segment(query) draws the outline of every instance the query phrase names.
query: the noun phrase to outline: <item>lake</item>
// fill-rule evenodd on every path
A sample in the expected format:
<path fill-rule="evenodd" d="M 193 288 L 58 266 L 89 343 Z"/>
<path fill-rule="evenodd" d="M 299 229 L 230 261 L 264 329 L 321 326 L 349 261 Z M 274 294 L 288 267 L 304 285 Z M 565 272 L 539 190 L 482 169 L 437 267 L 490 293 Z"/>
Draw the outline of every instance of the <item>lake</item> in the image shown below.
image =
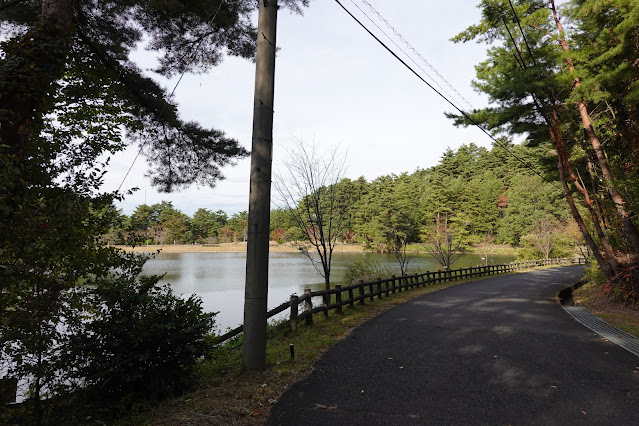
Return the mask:
<path fill-rule="evenodd" d="M 243 322 L 246 253 L 192 252 L 190 253 L 161 253 L 155 258 L 148 261 L 144 268 L 144 274 L 166 274 L 161 282 L 170 284 L 176 294 L 187 296 L 195 294 L 201 297 L 204 310 L 208 312 L 217 312 L 216 321 L 218 331 L 224 331 L 229 327 L 234 328 Z M 305 288 L 323 289 L 323 280 L 306 257 L 297 253 L 270 253 L 268 304 L 269 309 L 276 306 L 289 299 L 292 293 L 303 294 Z M 394 271 L 399 276 L 399 268 L 397 262 L 392 254 L 369 253 L 341 253 L 337 252 L 333 254 L 332 282 L 339 284 L 342 280 L 348 264 L 363 259 L 374 261 Z M 417 272 L 434 271 L 441 268 L 429 254 L 410 254 L 409 271 L 413 273 Z M 462 255 L 453 266 L 454 269 L 486 264 L 481 255 Z M 490 255 L 487 260 L 489 264 L 500 264 L 513 262 L 514 256 Z"/>

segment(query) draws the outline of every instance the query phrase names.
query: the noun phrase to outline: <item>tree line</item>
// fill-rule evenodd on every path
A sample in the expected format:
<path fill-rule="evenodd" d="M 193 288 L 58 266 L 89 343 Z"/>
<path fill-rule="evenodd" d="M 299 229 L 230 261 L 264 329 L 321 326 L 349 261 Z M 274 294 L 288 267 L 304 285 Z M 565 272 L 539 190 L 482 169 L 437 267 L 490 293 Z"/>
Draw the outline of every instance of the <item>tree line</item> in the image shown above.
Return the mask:
<path fill-rule="evenodd" d="M 392 252 L 394 239 L 398 237 L 406 244 L 430 244 L 438 230 L 453 235 L 455 245 L 462 249 L 469 246 L 494 243 L 522 246 L 532 258 L 562 256 L 577 243 L 578 237 L 558 185 L 543 180 L 500 146 L 489 149 L 471 143 L 454 150 L 448 149 L 435 167 L 398 174 L 385 175 L 369 181 L 362 177 L 356 179 L 342 178 L 335 186 L 336 199 L 343 217 L 338 243 L 359 244 L 373 251 Z M 177 209 L 168 201 L 150 205 L 140 204 L 130 216 L 119 214 L 118 223 L 106 237 L 111 243 L 124 244 L 129 236 L 141 237 L 144 244 L 209 244 L 245 241 L 247 215 L 245 211 L 229 215 L 222 210 L 212 211 L 201 207 L 190 217 Z M 271 239 L 282 244 L 290 243 L 299 246 L 308 240 L 309 226 L 301 226 L 291 214 L 290 210 L 282 206 L 271 211 Z M 550 153 L 542 148 L 531 148 L 520 145 L 508 144 L 510 151 L 530 164 L 540 167 Z"/>

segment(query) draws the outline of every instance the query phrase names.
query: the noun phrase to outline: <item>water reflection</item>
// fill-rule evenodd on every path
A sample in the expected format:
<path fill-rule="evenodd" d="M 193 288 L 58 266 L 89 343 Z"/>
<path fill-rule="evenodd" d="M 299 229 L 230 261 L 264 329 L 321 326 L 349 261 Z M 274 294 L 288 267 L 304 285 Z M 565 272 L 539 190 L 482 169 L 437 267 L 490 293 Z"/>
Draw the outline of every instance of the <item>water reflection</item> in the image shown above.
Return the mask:
<path fill-rule="evenodd" d="M 235 327 L 243 322 L 243 317 L 246 253 L 161 253 L 154 259 L 148 261 L 144 269 L 145 274 L 165 274 L 162 282 L 171 283 L 175 293 L 185 295 L 198 294 L 202 299 L 204 309 L 209 312 L 219 312 L 215 318 L 220 332 L 230 327 Z M 323 280 L 306 257 L 296 253 L 270 253 L 268 305 L 270 309 L 288 299 L 292 293 L 302 294 L 305 288 L 323 288 Z M 332 281 L 338 283 L 342 280 L 348 264 L 364 258 L 376 261 L 383 267 L 399 271 L 396 261 L 392 255 L 373 253 L 335 253 L 333 258 Z M 438 265 L 429 255 L 423 254 L 411 255 L 409 270 L 416 272 L 433 271 L 439 269 Z M 486 264 L 480 255 L 463 255 L 452 267 L 459 268 Z M 507 263 L 513 260 L 513 256 L 491 256 L 487 259 L 489 264 Z"/>

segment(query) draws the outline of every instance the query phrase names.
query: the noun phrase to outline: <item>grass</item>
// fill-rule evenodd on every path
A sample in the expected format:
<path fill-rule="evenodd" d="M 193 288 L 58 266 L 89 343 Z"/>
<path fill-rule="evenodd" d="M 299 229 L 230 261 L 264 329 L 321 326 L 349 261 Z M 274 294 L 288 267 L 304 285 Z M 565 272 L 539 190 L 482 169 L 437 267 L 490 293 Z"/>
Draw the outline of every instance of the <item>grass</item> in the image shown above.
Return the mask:
<path fill-rule="evenodd" d="M 120 424 L 141 424 L 164 425 L 184 424 L 195 425 L 244 425 L 263 424 L 268 418 L 270 408 L 289 387 L 310 373 L 314 364 L 326 350 L 348 335 L 354 328 L 389 308 L 419 296 L 470 281 L 464 280 L 409 290 L 374 302 L 366 301 L 366 305 L 355 304 L 354 308 L 344 307 L 343 314 L 331 313 L 327 319 L 322 315 L 315 315 L 312 327 L 300 322 L 296 333 L 291 332 L 285 323 L 269 327 L 269 336 L 267 346 L 267 371 L 255 372 L 243 370 L 241 360 L 241 336 L 222 347 L 211 359 L 201 363 L 196 374 L 198 381 L 198 389 L 182 396 L 162 403 L 151 411 L 121 421 Z M 295 360 L 290 359 L 290 343 L 295 347 Z"/>
<path fill-rule="evenodd" d="M 603 293 L 600 285 L 591 282 L 582 286 L 573 293 L 573 297 L 575 304 L 585 307 L 593 314 L 601 318 L 605 321 L 639 338 L 639 309 L 621 301 L 613 298 Z"/>

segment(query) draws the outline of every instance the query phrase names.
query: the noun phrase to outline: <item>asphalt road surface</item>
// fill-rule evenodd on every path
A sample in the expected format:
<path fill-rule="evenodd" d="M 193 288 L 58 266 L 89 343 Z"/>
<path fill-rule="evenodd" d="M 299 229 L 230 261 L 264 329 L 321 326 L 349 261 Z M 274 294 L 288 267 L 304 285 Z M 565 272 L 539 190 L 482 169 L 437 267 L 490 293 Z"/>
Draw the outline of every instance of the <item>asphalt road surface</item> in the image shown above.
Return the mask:
<path fill-rule="evenodd" d="M 432 293 L 392 308 L 356 329 L 350 336 L 327 351 L 307 378 L 291 387 L 272 408 L 269 425 L 352 425 L 473 424 L 515 425 L 524 424 L 582 424 L 639 425 L 639 358 L 602 338 L 572 319 L 556 301 L 555 296 L 559 290 L 578 281 L 583 270 L 578 265 L 496 277 L 465 284 Z"/>

